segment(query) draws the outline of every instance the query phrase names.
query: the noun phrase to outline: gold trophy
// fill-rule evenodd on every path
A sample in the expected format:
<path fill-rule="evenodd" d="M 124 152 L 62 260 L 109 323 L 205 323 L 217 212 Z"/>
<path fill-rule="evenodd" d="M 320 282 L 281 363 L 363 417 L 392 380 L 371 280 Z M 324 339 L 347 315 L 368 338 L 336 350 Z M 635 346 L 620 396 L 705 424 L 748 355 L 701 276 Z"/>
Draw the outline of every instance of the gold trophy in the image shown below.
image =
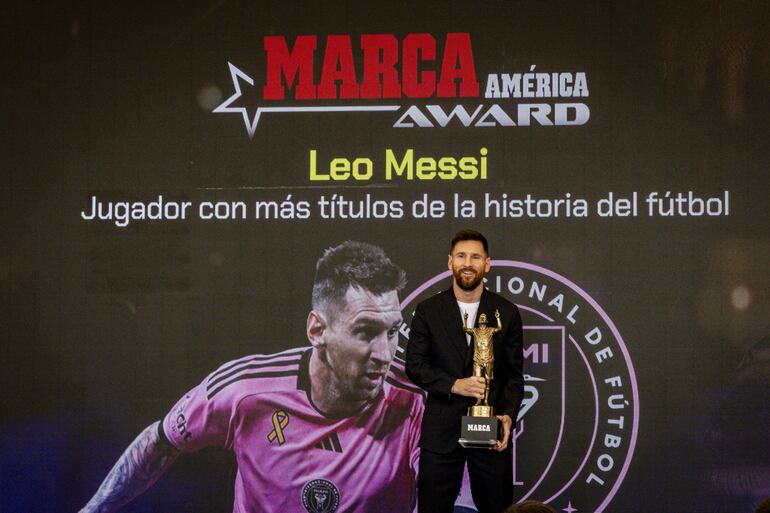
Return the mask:
<path fill-rule="evenodd" d="M 471 334 L 474 346 L 473 369 L 472 376 L 485 377 L 485 388 L 483 398 L 477 400 L 475 404 L 469 407 L 467 416 L 462 417 L 461 436 L 459 442 L 463 447 L 472 448 L 493 448 L 499 443 L 499 423 L 494 414 L 494 408 L 488 404 L 490 385 L 494 375 L 493 335 L 502 330 L 499 311 L 495 310 L 497 324 L 496 328 L 487 326 L 486 314 L 482 313 L 479 316 L 479 327 L 471 328 L 467 327 L 468 313 L 464 314 L 463 330 L 466 334 Z"/>

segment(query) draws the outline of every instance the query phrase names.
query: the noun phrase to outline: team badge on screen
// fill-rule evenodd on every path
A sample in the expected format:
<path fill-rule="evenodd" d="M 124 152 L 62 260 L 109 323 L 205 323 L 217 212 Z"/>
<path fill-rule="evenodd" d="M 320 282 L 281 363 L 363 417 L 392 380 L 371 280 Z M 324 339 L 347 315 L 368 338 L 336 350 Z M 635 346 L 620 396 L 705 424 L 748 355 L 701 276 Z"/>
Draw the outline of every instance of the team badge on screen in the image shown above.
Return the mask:
<path fill-rule="evenodd" d="M 336 511 L 339 505 L 340 496 L 339 491 L 333 483 L 325 479 L 314 479 L 305 485 L 302 492 L 302 500 L 304 508 L 310 513 L 332 513 Z"/>
<path fill-rule="evenodd" d="M 536 497 L 565 512 L 584 511 L 603 512 L 621 486 L 633 456 L 638 434 L 639 416 L 638 388 L 631 358 L 618 329 L 604 310 L 590 295 L 569 279 L 550 270 L 530 263 L 506 260 L 492 260 L 492 269 L 485 279 L 485 287 L 517 303 L 523 321 L 525 372 L 524 394 L 516 428 L 512 434 L 514 499 L 518 501 Z M 401 306 L 406 323 L 401 329 L 400 354 L 408 338 L 408 323 L 418 302 L 449 286 L 452 272 L 446 271 L 422 284 L 404 299 Z M 469 482 L 466 475 L 457 505 L 473 510 Z"/>

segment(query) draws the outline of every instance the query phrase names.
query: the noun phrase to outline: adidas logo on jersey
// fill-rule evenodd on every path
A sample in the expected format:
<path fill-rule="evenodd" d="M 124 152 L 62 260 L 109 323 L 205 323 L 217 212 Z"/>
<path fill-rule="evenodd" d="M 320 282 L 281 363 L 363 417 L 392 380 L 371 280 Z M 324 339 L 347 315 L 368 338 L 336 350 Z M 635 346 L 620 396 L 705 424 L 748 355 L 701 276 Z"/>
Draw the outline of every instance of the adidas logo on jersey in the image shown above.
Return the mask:
<path fill-rule="evenodd" d="M 331 435 L 320 440 L 314 447 L 320 449 L 341 453 L 343 452 L 339 439 L 335 431 Z"/>

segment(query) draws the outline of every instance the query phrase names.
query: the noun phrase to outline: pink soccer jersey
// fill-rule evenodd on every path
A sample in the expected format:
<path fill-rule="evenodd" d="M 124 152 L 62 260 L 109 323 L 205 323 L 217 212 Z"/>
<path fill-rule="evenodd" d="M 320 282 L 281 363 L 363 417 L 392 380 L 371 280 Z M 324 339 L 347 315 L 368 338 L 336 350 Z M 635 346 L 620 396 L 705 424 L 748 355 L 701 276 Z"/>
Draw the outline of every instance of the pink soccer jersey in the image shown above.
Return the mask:
<path fill-rule="evenodd" d="M 299 348 L 272 355 L 254 355 L 230 362 L 222 366 L 180 399 L 163 420 L 163 431 L 170 442 L 182 451 L 193 452 L 205 447 L 222 447 L 234 452 L 238 463 L 233 511 L 237 513 L 278 512 L 340 513 L 411 512 L 414 506 L 420 424 L 423 410 L 422 395 L 418 389 L 405 383 L 401 370 L 393 366 L 378 397 L 361 412 L 351 417 L 328 418 L 315 409 L 309 399 L 309 360 L 312 349 Z"/>

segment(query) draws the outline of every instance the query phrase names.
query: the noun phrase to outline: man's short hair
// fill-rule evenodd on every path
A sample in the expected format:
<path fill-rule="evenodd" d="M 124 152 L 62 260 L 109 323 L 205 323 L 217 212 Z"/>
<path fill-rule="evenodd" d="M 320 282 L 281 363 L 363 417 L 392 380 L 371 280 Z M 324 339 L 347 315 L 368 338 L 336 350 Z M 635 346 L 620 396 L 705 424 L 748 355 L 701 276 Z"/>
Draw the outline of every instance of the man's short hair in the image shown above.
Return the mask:
<path fill-rule="evenodd" d="M 339 303 L 344 297 L 350 287 L 359 288 L 378 295 L 391 291 L 400 291 L 406 284 L 405 271 L 393 263 L 381 248 L 371 244 L 355 241 L 345 241 L 337 246 L 328 248 L 317 262 L 312 295 L 312 305 L 314 310 L 325 303 Z"/>
<path fill-rule="evenodd" d="M 478 241 L 482 243 L 485 253 L 488 254 L 488 242 L 484 235 L 477 231 L 473 230 L 461 230 L 455 234 L 451 241 L 450 254 L 451 254 L 455 246 L 458 242 L 470 240 Z"/>

